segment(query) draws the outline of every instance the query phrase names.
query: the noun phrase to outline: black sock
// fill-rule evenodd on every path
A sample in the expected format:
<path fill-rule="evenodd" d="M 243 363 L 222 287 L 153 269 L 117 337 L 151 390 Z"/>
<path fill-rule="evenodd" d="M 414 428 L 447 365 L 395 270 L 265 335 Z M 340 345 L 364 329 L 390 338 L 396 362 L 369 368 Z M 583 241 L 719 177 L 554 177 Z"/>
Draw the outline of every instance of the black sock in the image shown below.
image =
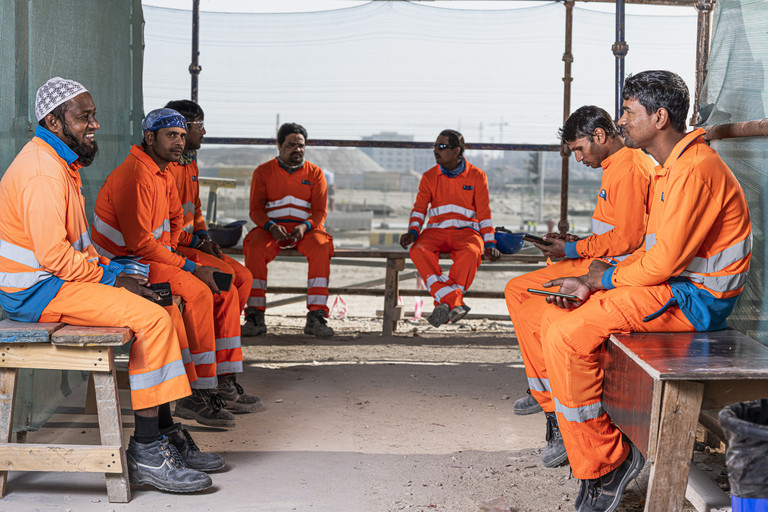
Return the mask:
<path fill-rule="evenodd" d="M 162 436 L 161 437 L 159 426 L 159 416 L 141 416 L 137 414 L 134 414 L 135 424 L 134 438 L 137 442 L 145 444 L 160 440 Z"/>
<path fill-rule="evenodd" d="M 160 431 L 162 431 L 173 426 L 174 422 L 171 412 L 170 403 L 166 403 L 159 406 L 159 427 Z"/>

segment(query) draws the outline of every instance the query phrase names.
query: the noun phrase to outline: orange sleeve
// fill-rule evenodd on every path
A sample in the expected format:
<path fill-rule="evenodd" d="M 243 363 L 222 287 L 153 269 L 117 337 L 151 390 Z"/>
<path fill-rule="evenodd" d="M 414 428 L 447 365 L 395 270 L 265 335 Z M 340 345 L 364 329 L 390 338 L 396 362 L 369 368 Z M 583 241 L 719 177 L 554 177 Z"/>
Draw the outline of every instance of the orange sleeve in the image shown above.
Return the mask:
<path fill-rule="evenodd" d="M 199 185 L 199 169 L 196 162 L 191 165 L 195 174 L 195 178 L 193 188 L 193 192 L 195 205 L 194 218 L 194 232 L 202 230 L 207 230 L 207 228 L 201 208 L 201 203 Z"/>
<path fill-rule="evenodd" d="M 152 183 L 134 169 L 134 173 L 129 175 L 129 182 L 121 185 L 119 194 L 114 194 L 114 208 L 128 251 L 145 259 L 182 268 L 186 262 L 185 258 L 172 252 L 153 237 L 152 215 L 153 209 L 157 207 L 154 203 L 155 196 Z"/>
<path fill-rule="evenodd" d="M 418 234 L 426 221 L 426 214 L 433 197 L 433 175 L 428 171 L 423 174 L 419 184 L 419 188 L 413 208 L 411 212 L 408 230 L 415 230 Z"/>
<path fill-rule="evenodd" d="M 65 281 L 86 282 L 100 282 L 104 272 L 97 264 L 88 261 L 85 254 L 75 250 L 67 239 L 66 225 L 67 199 L 67 186 L 58 179 L 39 175 L 28 180 L 23 189 L 21 203 L 25 209 L 23 213 L 24 229 L 33 244 L 35 257 L 43 269 Z"/>
<path fill-rule="evenodd" d="M 636 249 L 642 244 L 646 228 L 649 203 L 652 193 L 650 192 L 651 182 L 650 176 L 635 168 L 632 172 L 628 172 L 614 184 L 609 194 L 615 222 L 613 229 L 599 235 L 593 235 L 577 242 L 576 248 L 579 255 L 585 258 L 590 258 L 628 254 Z"/>
<path fill-rule="evenodd" d="M 322 225 L 326 217 L 327 211 L 327 184 L 322 169 L 315 167 L 314 170 L 317 176 L 313 181 L 311 192 L 311 213 L 308 220 L 313 227 Z"/>
<path fill-rule="evenodd" d="M 175 249 L 178 246 L 189 246 L 193 238 L 191 233 L 183 231 L 184 223 L 184 217 L 183 210 L 176 183 L 172 176 L 168 176 L 169 183 L 167 187 L 168 191 L 169 211 L 168 216 L 170 223 L 170 241 L 171 247 Z"/>
<path fill-rule="evenodd" d="M 480 224 L 480 232 L 484 239 L 484 243 L 491 243 L 495 245 L 494 230 L 492 223 L 492 216 L 489 201 L 489 188 L 486 174 L 478 170 L 478 174 L 475 187 L 475 199 L 478 224 Z"/>
<path fill-rule="evenodd" d="M 251 220 L 255 223 L 257 227 L 264 227 L 269 220 L 265 210 L 265 206 L 267 201 L 265 175 L 264 168 L 269 164 L 263 164 L 254 170 L 251 182 L 250 197 L 249 212 Z"/>

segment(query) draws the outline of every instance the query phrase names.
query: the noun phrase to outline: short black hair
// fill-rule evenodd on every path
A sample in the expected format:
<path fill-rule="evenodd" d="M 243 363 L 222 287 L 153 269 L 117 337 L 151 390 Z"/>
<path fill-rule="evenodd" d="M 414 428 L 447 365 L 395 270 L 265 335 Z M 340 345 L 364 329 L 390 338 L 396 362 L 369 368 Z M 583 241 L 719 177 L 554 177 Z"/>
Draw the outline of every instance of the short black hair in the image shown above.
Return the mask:
<path fill-rule="evenodd" d="M 680 76 L 670 71 L 660 70 L 648 70 L 627 77 L 622 94 L 624 100 L 636 99 L 646 110 L 649 115 L 661 108 L 665 108 L 669 114 L 671 125 L 676 131 L 686 132 L 686 118 L 690 103 L 688 88 Z"/>
<path fill-rule="evenodd" d="M 302 126 L 296 123 L 286 123 L 281 125 L 278 131 L 277 136 L 277 141 L 278 145 L 282 145 L 289 134 L 299 134 L 303 136 L 305 140 L 308 138 L 306 129 Z"/>
<path fill-rule="evenodd" d="M 612 118 L 608 112 L 601 108 L 593 105 L 587 105 L 579 108 L 570 115 L 562 127 L 558 131 L 558 136 L 563 144 L 567 144 L 572 142 L 585 136 L 592 143 L 595 129 L 600 128 L 604 131 L 607 137 L 619 136 L 619 132 Z"/>
<path fill-rule="evenodd" d="M 448 137 L 450 147 L 456 147 L 460 148 L 459 156 L 463 156 L 465 149 L 465 143 L 463 135 L 459 132 L 455 130 L 451 129 L 445 129 L 438 135 Z"/>
<path fill-rule="evenodd" d="M 50 113 L 61 122 L 65 124 L 65 114 L 69 107 L 69 100 L 68 100 L 54 108 Z M 46 125 L 45 116 L 39 120 L 38 124 L 42 127 L 47 129 Z"/>
<path fill-rule="evenodd" d="M 204 113 L 202 108 L 196 103 L 190 100 L 183 99 L 185 100 L 177 100 L 169 101 L 165 106 L 165 108 L 169 108 L 177 111 L 188 121 L 192 121 L 198 117 L 202 119 L 204 118 Z"/>

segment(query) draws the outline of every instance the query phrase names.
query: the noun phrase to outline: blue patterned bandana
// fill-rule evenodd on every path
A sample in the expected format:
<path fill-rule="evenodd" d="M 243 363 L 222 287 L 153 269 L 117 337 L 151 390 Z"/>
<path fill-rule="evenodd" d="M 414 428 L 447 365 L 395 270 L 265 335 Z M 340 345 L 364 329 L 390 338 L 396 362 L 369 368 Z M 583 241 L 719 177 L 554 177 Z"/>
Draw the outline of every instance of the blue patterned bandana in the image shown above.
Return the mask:
<path fill-rule="evenodd" d="M 142 132 L 150 131 L 155 132 L 161 129 L 166 128 L 178 127 L 186 129 L 187 127 L 186 119 L 178 112 L 172 109 L 166 108 L 162 108 L 151 111 L 145 118 L 142 124 Z"/>

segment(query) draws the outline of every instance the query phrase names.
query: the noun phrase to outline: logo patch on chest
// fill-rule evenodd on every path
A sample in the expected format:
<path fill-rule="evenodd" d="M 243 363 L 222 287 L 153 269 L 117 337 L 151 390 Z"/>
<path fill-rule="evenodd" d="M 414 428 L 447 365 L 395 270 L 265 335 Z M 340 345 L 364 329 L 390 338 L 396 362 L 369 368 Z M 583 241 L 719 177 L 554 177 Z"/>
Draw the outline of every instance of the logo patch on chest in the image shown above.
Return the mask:
<path fill-rule="evenodd" d="M 197 176 L 192 176 L 192 181 L 194 182 L 198 181 L 198 180 Z"/>
<path fill-rule="evenodd" d="M 599 197 L 603 199 L 603 200 L 607 200 L 607 192 L 605 189 L 601 189 L 599 195 Z"/>
<path fill-rule="evenodd" d="M 463 189 L 466 190 L 473 190 L 474 187 L 471 185 L 463 185 Z"/>
<path fill-rule="evenodd" d="M 662 190 L 661 195 L 661 202 L 664 202 L 664 193 Z"/>
<path fill-rule="evenodd" d="M 308 180 L 302 180 L 302 182 L 301 183 L 305 185 L 311 185 L 311 182 Z"/>

